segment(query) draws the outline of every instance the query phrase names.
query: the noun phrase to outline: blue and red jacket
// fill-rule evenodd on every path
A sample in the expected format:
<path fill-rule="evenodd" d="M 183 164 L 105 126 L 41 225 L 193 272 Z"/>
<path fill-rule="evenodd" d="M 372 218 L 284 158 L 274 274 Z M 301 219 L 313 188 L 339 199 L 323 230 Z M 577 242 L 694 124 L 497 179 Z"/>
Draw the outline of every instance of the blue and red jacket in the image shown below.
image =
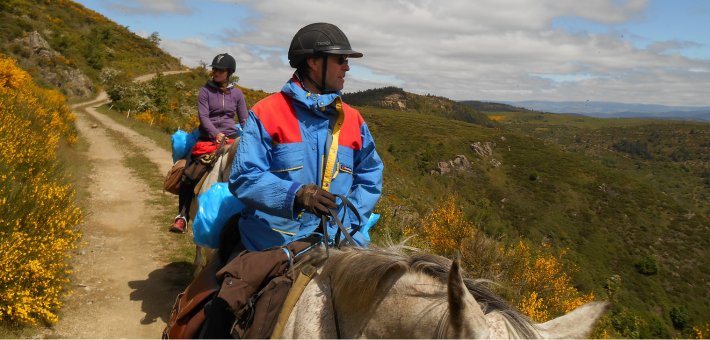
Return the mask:
<path fill-rule="evenodd" d="M 340 92 L 323 95 L 312 94 L 302 88 L 294 76 L 279 92 L 264 99 L 255 105 L 249 113 L 243 135 L 237 149 L 230 177 L 229 189 L 246 207 L 242 212 L 240 227 L 243 243 L 249 250 L 261 250 L 275 246 L 284 245 L 310 234 L 318 227 L 321 220 L 311 213 L 293 208 L 295 194 L 304 184 L 317 184 L 327 191 L 347 197 L 362 215 L 361 227 L 366 224 L 381 194 L 383 164 L 375 149 L 375 143 L 366 124 L 358 111 L 343 103 Z M 357 225 L 357 218 L 348 210 L 345 220 L 346 229 Z M 362 246 L 368 242 L 362 234 L 356 233 L 353 238 Z M 332 225 L 328 230 L 331 237 L 335 234 L 336 226 Z M 338 198 L 338 206 L 343 205 Z M 342 217 L 342 206 L 339 212 Z"/>

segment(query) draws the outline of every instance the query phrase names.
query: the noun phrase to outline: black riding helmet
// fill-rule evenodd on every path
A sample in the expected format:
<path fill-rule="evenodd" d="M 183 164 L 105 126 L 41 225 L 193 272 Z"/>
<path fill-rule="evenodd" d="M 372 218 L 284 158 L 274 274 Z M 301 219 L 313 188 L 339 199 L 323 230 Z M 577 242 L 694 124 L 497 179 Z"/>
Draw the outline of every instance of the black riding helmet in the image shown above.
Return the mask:
<path fill-rule="evenodd" d="M 322 86 L 312 78 L 306 74 L 306 76 L 321 92 L 325 93 L 325 83 L 324 83 L 327 67 L 327 59 L 328 55 L 347 55 L 351 58 L 361 58 L 363 54 L 352 49 L 347 37 L 337 26 L 327 23 L 313 23 L 302 28 L 296 33 L 292 40 L 288 53 L 289 65 L 294 68 L 298 68 L 307 58 L 316 57 L 323 57 L 323 63 Z"/>
<path fill-rule="evenodd" d="M 235 72 L 236 66 L 236 61 L 232 56 L 227 53 L 217 55 L 213 60 L 212 63 L 209 67 L 220 69 L 227 69 L 230 75 Z"/>

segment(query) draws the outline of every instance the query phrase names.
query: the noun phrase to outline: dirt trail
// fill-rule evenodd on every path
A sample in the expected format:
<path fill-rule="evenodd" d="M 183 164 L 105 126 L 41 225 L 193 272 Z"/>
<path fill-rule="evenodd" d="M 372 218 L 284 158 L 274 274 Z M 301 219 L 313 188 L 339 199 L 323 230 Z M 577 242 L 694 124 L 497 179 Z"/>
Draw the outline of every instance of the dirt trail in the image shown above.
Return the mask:
<path fill-rule="evenodd" d="M 94 108 L 108 101 L 106 93 L 102 92 L 96 100 L 79 104 L 74 107 L 90 105 L 85 111 L 75 110 L 80 138 L 85 138 L 90 145 L 87 155 L 94 167 L 88 189 L 91 195 L 90 202 L 85 208 L 85 223 L 81 225 L 83 232 L 82 242 L 89 243 L 76 250 L 71 263 L 77 272 L 71 276 L 73 293 L 68 296 L 65 306 L 61 309 L 59 322 L 39 335 L 40 337 L 63 338 L 159 338 L 168 318 L 175 296 L 179 293 L 171 283 L 179 273 L 158 257 L 162 247 L 160 243 L 161 233 L 167 233 L 167 227 L 153 223 L 154 212 L 146 202 L 152 193 L 147 185 L 137 178 L 133 178 L 129 169 L 122 165 L 125 150 L 108 136 L 107 129 L 119 132 L 143 147 L 147 156 L 158 163 L 161 173 L 166 173 L 172 165 L 170 153 L 162 149 L 152 141 L 98 113 Z M 92 128 L 91 116 L 100 122 L 96 128 Z"/>

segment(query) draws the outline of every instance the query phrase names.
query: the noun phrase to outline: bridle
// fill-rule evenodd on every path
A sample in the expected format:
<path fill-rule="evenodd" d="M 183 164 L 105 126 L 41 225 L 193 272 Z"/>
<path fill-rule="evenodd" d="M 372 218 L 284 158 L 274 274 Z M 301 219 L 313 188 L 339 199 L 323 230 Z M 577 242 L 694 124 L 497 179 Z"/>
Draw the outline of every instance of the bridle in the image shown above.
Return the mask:
<path fill-rule="evenodd" d="M 351 247 L 359 247 L 352 237 L 361 227 L 361 216 L 353 204 L 345 197 L 338 194 L 333 194 L 338 198 L 340 198 L 343 203 L 343 216 L 339 221 L 338 214 L 335 210 L 328 208 L 329 212 L 329 215 L 321 215 L 321 223 L 323 234 L 323 241 L 326 252 L 326 259 L 329 264 L 329 247 L 330 240 L 328 234 L 327 221 L 327 216 L 333 217 L 332 218 L 331 222 L 335 222 L 337 226 L 333 247 L 339 248 L 342 246 L 340 237 L 344 235 L 343 243 L 347 241 Z M 330 295 L 334 317 L 335 326 L 337 337 L 338 339 L 342 339 L 338 315 L 333 292 L 332 277 L 330 272 L 328 276 L 330 289 Z M 344 226 L 344 222 L 348 208 L 353 212 L 354 212 L 358 220 L 357 227 L 352 228 L 350 234 Z"/>

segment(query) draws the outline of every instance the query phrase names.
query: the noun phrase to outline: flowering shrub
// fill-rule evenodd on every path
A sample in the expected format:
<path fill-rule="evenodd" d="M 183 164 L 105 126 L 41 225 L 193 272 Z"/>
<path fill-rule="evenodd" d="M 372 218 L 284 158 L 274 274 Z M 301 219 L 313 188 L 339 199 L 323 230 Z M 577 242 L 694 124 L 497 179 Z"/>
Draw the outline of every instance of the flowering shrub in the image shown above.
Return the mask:
<path fill-rule="evenodd" d="M 451 196 L 440 201 L 435 209 L 417 223 L 412 223 L 404 228 L 403 237 L 411 237 L 411 244 L 416 247 L 449 257 L 455 256 L 457 252 L 461 254 L 462 263 L 479 277 L 501 281 L 505 287 L 513 288 L 514 294 L 506 294 L 517 308 L 537 322 L 543 322 L 560 315 L 565 314 L 586 303 L 594 300 L 593 292 L 583 296 L 574 287 L 567 272 L 575 269 L 564 265 L 562 261 L 566 251 L 556 253 L 544 245 L 541 249 L 534 249 L 522 242 L 506 246 L 488 238 L 484 234 L 477 232 L 478 228 L 473 223 L 466 220 L 462 207 L 456 204 L 456 199 Z"/>
<path fill-rule="evenodd" d="M 536 250 L 532 249 L 522 241 L 502 250 L 509 264 L 505 271 L 506 280 L 509 286 L 516 289 L 521 297 L 512 299 L 519 309 L 534 320 L 539 322 L 543 322 L 560 315 L 568 313 L 585 303 L 593 301 L 594 297 L 593 292 L 583 296 L 573 287 L 571 279 L 565 270 L 574 270 L 574 268 L 565 268 L 562 259 L 566 252 L 562 250 L 557 256 L 546 247 Z"/>
<path fill-rule="evenodd" d="M 0 54 L 0 147 L 0 255 L 0 322 L 12 325 L 35 325 L 41 322 L 57 322 L 56 309 L 62 305 L 60 298 L 61 291 L 67 280 L 66 250 L 75 248 L 74 242 L 81 236 L 74 227 L 82 221 L 82 213 L 73 203 L 73 192 L 56 167 L 56 147 L 62 137 L 71 145 L 78 139 L 73 124 L 75 117 L 64 103 L 67 99 L 56 91 L 40 89 L 26 72 L 15 66 L 15 61 Z"/>
<path fill-rule="evenodd" d="M 147 110 L 134 116 L 135 119 L 161 127 L 166 125 L 169 121 L 168 117 L 160 113 Z"/>
<path fill-rule="evenodd" d="M 435 253 L 443 255 L 452 255 L 455 251 L 459 251 L 463 240 L 474 237 L 476 229 L 473 223 L 466 221 L 461 207 L 456 205 L 455 197 L 448 197 L 439 204 L 435 210 L 423 219 L 421 228 L 418 230 L 411 226 L 406 227 L 404 232 L 405 236 L 409 236 L 418 234 L 413 241 L 418 247 L 431 249 Z"/>

